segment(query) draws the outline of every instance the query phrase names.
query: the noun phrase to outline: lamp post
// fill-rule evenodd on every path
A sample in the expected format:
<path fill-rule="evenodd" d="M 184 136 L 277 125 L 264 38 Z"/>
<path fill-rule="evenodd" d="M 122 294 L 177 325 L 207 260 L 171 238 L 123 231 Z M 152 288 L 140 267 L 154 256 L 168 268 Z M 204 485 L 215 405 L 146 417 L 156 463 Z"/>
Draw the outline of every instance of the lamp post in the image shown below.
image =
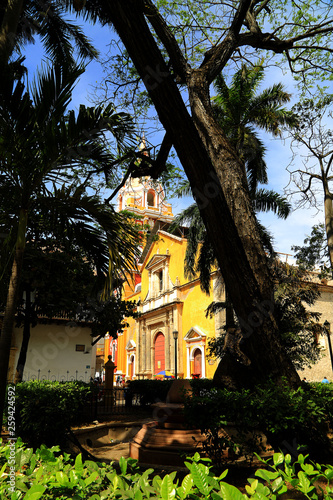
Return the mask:
<path fill-rule="evenodd" d="M 333 372 L 333 361 L 332 348 L 330 334 L 330 323 L 326 320 L 323 325 L 325 329 L 327 336 L 328 343 L 329 349 L 331 363 L 332 369 Z"/>
<path fill-rule="evenodd" d="M 173 331 L 173 335 L 175 342 L 175 379 L 177 379 L 177 345 L 178 335 L 178 331 L 176 330 Z"/>

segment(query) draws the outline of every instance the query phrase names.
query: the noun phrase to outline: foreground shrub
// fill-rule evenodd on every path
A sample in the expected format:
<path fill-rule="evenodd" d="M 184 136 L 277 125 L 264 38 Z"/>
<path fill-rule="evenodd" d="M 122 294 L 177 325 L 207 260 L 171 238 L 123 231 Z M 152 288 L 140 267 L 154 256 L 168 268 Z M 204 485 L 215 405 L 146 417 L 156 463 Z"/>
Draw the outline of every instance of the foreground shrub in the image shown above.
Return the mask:
<path fill-rule="evenodd" d="M 185 420 L 191 425 L 199 428 L 206 437 L 203 448 L 216 464 L 220 464 L 226 457 L 226 449 L 232 450 L 235 456 L 247 454 L 250 456 L 262 450 L 261 431 L 266 435 L 269 443 L 276 451 L 280 449 L 290 452 L 297 457 L 300 447 L 321 459 L 330 453 L 330 442 L 328 438 L 329 427 L 333 428 L 333 384 L 324 384 L 331 387 L 323 387 L 319 384 L 306 384 L 296 390 L 292 389 L 286 384 L 279 386 L 269 381 L 264 385 L 253 390 L 231 391 L 224 389 L 212 389 L 191 398 L 187 398 L 185 409 Z M 233 436 L 220 431 L 229 423 L 233 423 Z"/>
<path fill-rule="evenodd" d="M 309 499 L 317 500 L 319 494 L 326 500 L 332 497 L 333 489 L 330 485 L 333 475 L 333 467 L 329 465 L 324 466 L 308 463 L 303 455 L 299 456 L 297 462 L 292 463 L 291 456 L 275 453 L 270 464 L 265 463 L 265 467 L 256 471 L 245 486 L 246 494 L 242 494 L 237 488 L 224 481 L 228 471 L 226 469 L 219 477 L 215 477 L 209 459 L 201 459 L 198 453 L 187 461 L 188 474 L 181 480 L 175 472 L 160 477 L 150 468 L 141 473 L 135 460 L 122 458 L 119 462 L 119 469 L 118 473 L 113 466 L 89 461 L 83 462 L 80 454 L 74 461 L 67 455 L 58 455 L 59 447 L 49 449 L 43 446 L 35 451 L 23 447 L 19 439 L 16 446 L 15 460 L 12 460 L 11 444 L 0 444 L 0 498 L 4 500 L 30 500 L 75 499 L 106 500 L 110 499 L 161 500 L 177 500 L 209 498 L 215 500 L 242 500 L 246 499 L 261 500 L 269 499 L 276 500 L 286 493 L 291 487 Z M 322 482 L 317 487 L 318 479 Z"/>
<path fill-rule="evenodd" d="M 51 445 L 56 444 L 62 444 L 65 436 L 65 430 L 81 422 L 89 399 L 94 389 L 93 387 L 81 381 L 63 382 L 39 381 L 30 381 L 20 383 L 16 385 L 16 409 L 15 413 L 16 433 L 32 446 L 36 447 L 42 444 Z"/>

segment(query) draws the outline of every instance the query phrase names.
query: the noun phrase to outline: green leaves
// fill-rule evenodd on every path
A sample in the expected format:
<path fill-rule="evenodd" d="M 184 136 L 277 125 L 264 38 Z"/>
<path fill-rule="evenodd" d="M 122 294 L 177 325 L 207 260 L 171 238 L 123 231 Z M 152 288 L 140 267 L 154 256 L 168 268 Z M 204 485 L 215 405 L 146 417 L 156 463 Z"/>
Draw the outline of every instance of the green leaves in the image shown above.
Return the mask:
<path fill-rule="evenodd" d="M 112 499 L 127 500 L 207 500 L 275 500 L 288 491 L 291 487 L 302 494 L 310 500 L 318 500 L 315 484 L 319 481 L 323 500 L 331 499 L 332 489 L 329 484 L 333 474 L 333 466 L 309 463 L 306 456 L 299 455 L 298 460 L 291 465 L 291 456 L 275 453 L 272 460 L 262 460 L 264 467 L 256 471 L 255 476 L 250 478 L 245 486 L 246 494 L 242 494 L 238 488 L 224 481 L 227 471 L 223 472 L 219 477 L 214 476 L 209 459 L 203 458 L 197 453 L 185 463 L 189 471 L 180 484 L 176 472 L 162 476 L 156 475 L 150 477 L 154 470 L 150 468 L 140 473 L 137 468 L 137 460 L 121 458 L 119 473 L 112 466 L 89 461 L 83 462 L 80 454 L 72 461 L 68 455 L 59 455 L 59 449 L 54 446 L 51 450 L 45 447 L 35 450 L 25 448 L 18 439 L 16 456 L 27 457 L 26 465 L 16 477 L 16 493 L 11 492 L 10 483 L 7 479 L 9 468 L 6 458 L 10 446 L 0 441 L 0 496 L 2 500 L 20 500 L 24 493 L 24 499 L 33 500 L 45 499 L 50 500 L 108 500 Z"/>

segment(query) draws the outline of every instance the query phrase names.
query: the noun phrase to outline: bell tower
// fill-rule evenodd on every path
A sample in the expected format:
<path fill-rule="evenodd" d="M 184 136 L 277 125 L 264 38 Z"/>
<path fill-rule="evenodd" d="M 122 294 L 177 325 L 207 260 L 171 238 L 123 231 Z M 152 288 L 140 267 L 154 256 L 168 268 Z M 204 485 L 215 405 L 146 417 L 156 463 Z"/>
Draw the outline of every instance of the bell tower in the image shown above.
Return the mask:
<path fill-rule="evenodd" d="M 132 212 L 140 216 L 138 222 L 149 226 L 151 231 L 157 221 L 161 222 L 161 228 L 165 224 L 169 225 L 174 219 L 171 205 L 165 201 L 165 194 L 162 185 L 157 181 L 147 176 L 139 178 L 133 178 L 129 177 L 124 186 L 120 190 L 118 196 L 118 211 L 127 210 Z M 144 137 L 139 149 L 148 155 Z"/>

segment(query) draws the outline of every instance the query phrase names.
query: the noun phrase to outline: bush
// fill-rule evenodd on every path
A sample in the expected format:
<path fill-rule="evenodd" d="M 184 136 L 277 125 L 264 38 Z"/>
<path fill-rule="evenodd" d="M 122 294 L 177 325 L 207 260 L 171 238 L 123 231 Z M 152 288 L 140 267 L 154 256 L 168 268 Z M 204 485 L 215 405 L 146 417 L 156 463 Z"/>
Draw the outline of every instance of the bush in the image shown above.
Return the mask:
<path fill-rule="evenodd" d="M 20 436 L 31 445 L 35 447 L 44 444 L 51 446 L 55 444 L 63 444 L 66 429 L 81 422 L 89 399 L 94 389 L 93 387 L 81 381 L 65 382 L 37 381 L 29 381 L 20 383 L 16 385 L 16 406 L 15 411 L 16 435 Z"/>
<path fill-rule="evenodd" d="M 220 464 L 228 447 L 240 454 L 258 452 L 262 446 L 260 439 L 260 430 L 265 434 L 270 445 L 276 450 L 283 449 L 296 456 L 300 447 L 307 450 L 320 459 L 325 458 L 325 453 L 330 453 L 330 442 L 327 435 L 330 426 L 333 427 L 333 387 L 321 387 L 325 384 L 306 384 L 296 390 L 292 390 L 287 384 L 278 386 L 272 382 L 268 383 L 253 390 L 231 391 L 224 389 L 212 389 L 199 396 L 187 398 L 185 406 L 185 420 L 192 426 L 199 428 L 206 437 L 204 448 L 216 464 Z M 234 434 L 231 438 L 220 430 L 230 422 L 234 423 Z"/>
<path fill-rule="evenodd" d="M 119 462 L 119 473 L 113 466 L 89 461 L 83 462 L 80 454 L 73 460 L 67 455 L 59 455 L 59 447 L 54 447 L 50 449 L 43 446 L 35 451 L 23 447 L 19 439 L 13 452 L 13 444 L 2 444 L 0 439 L 0 497 L 4 500 L 20 500 L 24 496 L 24 500 L 46 500 L 87 499 L 94 500 L 129 499 L 180 500 L 191 499 L 240 500 L 249 499 L 253 500 L 278 499 L 288 491 L 288 485 L 310 500 L 318 500 L 318 492 L 324 500 L 332 498 L 333 488 L 329 485 L 333 475 L 333 466 L 308 463 L 303 455 L 299 455 L 297 462 L 292 463 L 291 456 L 276 452 L 269 466 L 265 461 L 265 467 L 256 471 L 245 486 L 246 494 L 242 494 L 237 488 L 224 481 L 228 471 L 224 471 L 219 477 L 214 476 L 210 459 L 201 459 L 198 453 L 187 460 L 188 474 L 181 480 L 174 471 L 161 477 L 151 468 L 140 473 L 136 460 L 122 458 Z M 314 486 L 321 479 L 321 487 Z"/>

